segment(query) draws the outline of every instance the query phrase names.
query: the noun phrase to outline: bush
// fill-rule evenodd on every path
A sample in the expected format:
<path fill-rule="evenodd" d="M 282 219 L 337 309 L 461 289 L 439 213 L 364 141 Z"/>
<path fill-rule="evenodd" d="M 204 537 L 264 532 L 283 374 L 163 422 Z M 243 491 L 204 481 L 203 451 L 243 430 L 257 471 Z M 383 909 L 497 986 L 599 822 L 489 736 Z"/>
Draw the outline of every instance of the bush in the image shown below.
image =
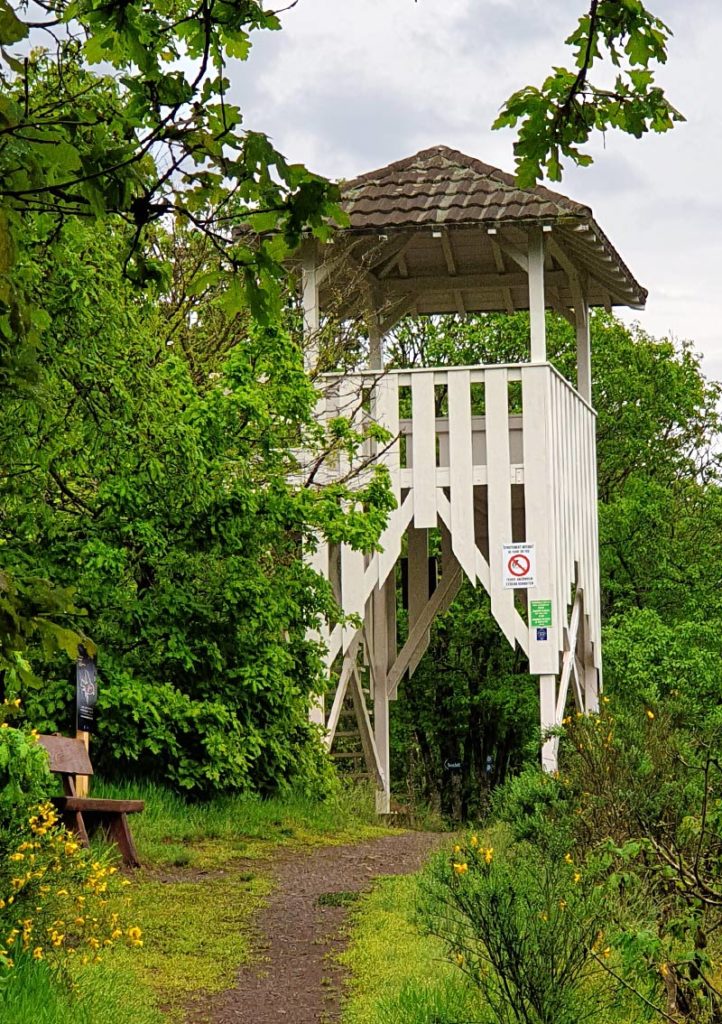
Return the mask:
<path fill-rule="evenodd" d="M 110 902 L 117 869 L 110 862 L 110 853 L 97 859 L 90 850 L 82 849 L 74 837 L 61 826 L 55 808 L 44 798 L 52 785 L 46 754 L 35 738 L 3 722 L 0 726 L 0 853 L 0 966 L 12 971 L 20 955 L 31 954 L 36 960 L 49 960 L 58 967 L 76 958 L 84 963 L 97 961 L 101 952 L 120 941 L 132 946 L 142 944 L 141 931 L 136 927 L 124 928 Z"/>
<path fill-rule="evenodd" d="M 49 770 L 47 755 L 32 735 L 10 726 L 4 719 L 0 723 L 0 860 L 4 863 L 27 833 L 29 819 L 33 809 L 52 792 L 53 780 Z M 0 718 L 7 718 L 20 703 L 6 701 L 0 708 Z"/>
<path fill-rule="evenodd" d="M 473 836 L 463 845 L 456 845 L 452 857 L 439 856 L 432 864 L 423 887 L 422 919 L 430 931 L 445 940 L 450 958 L 481 991 L 492 1020 L 501 1024 L 575 1024 L 597 1018 L 601 1007 L 619 996 L 598 961 L 612 955 L 604 943 L 605 893 L 575 865 L 571 856 L 556 858 L 526 843 L 513 843 L 502 829 L 495 832 L 496 849 Z"/>
<path fill-rule="evenodd" d="M 517 775 L 510 778 L 492 794 L 492 815 L 494 820 L 507 824 L 513 837 L 517 841 L 527 841 L 547 846 L 551 851 L 560 849 L 563 854 L 569 849 L 571 841 L 571 823 L 568 797 L 558 777 L 553 777 L 535 766 L 527 768 Z"/>

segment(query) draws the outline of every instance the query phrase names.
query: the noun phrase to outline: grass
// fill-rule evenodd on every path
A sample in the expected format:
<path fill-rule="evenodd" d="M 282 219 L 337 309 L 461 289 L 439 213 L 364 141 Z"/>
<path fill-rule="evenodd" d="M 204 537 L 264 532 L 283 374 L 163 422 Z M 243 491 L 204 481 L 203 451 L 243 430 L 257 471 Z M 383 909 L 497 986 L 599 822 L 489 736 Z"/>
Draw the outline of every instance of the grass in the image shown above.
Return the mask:
<path fill-rule="evenodd" d="M 150 1005 L 144 992 L 137 987 L 132 976 L 119 972 L 107 963 L 77 972 L 74 982 L 55 976 L 46 965 L 26 957 L 21 960 L 0 987 L 0 1020 L 5 1024 L 129 1024 L 162 1024 L 163 1018 L 159 1010 Z"/>
<path fill-rule="evenodd" d="M 183 1020 L 183 1009 L 200 995 L 216 993 L 232 985 L 238 967 L 252 959 L 251 919 L 272 888 L 265 862 L 280 848 L 292 849 L 334 843 L 352 842 L 389 832 L 377 824 L 372 794 L 359 790 L 343 791 L 324 802 L 293 793 L 267 800 L 252 795 L 220 797 L 206 803 L 190 803 L 158 786 L 112 786 L 102 783 L 93 787 L 94 794 L 145 799 L 145 812 L 132 818 L 133 834 L 144 869 L 134 874 L 132 885 L 126 891 L 125 917 L 144 928 L 143 950 L 123 950 L 114 957 L 118 969 L 131 973 L 152 1004 L 164 1008 L 168 1020 Z"/>
<path fill-rule="evenodd" d="M 276 848 L 348 843 L 387 834 L 389 830 L 379 825 L 375 814 L 373 792 L 365 789 L 344 789 L 334 796 L 321 800 L 294 793 L 267 799 L 250 794 L 219 797 L 207 802 L 190 803 L 173 793 L 152 784 L 118 786 L 95 782 L 92 795 L 146 800 L 144 813 L 132 817 L 132 830 L 141 860 L 156 867 L 181 867 L 209 869 L 222 867 L 232 860 L 265 858 Z"/>
<path fill-rule="evenodd" d="M 342 1024 L 460 1024 L 479 1020 L 478 996 L 467 984 L 461 972 L 444 959 L 444 947 L 438 939 L 422 933 L 414 922 L 418 882 L 417 875 L 382 879 L 371 893 L 362 897 L 354 914 L 349 949 L 339 957 L 351 973 L 347 1000 L 344 1007 Z"/>

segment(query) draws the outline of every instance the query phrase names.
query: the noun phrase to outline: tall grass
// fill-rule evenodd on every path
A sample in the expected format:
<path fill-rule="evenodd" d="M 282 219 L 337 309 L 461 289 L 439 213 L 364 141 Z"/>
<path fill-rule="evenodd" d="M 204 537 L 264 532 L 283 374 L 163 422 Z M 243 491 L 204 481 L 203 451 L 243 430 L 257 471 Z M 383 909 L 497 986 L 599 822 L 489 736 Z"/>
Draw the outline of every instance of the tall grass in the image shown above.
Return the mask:
<path fill-rule="evenodd" d="M 323 800 L 292 792 L 268 798 L 252 794 L 219 796 L 207 801 L 191 801 L 153 783 L 109 783 L 96 778 L 92 786 L 92 795 L 111 798 L 142 799 L 146 805 L 143 813 L 131 817 L 131 826 L 141 859 L 146 863 L 161 864 L 170 862 L 184 864 L 193 862 L 182 857 L 195 845 L 217 841 L 234 846 L 237 855 L 251 856 L 259 854 L 259 846 L 284 844 L 296 841 L 306 844 L 315 842 L 342 842 L 385 833 L 375 813 L 373 790 L 365 787 L 344 788 Z"/>
<path fill-rule="evenodd" d="M 417 876 L 382 878 L 371 893 L 361 899 L 354 914 L 349 949 L 339 957 L 350 971 L 349 995 L 342 1014 L 342 1024 L 464 1024 L 481 1020 L 482 1009 L 479 1005 L 478 993 L 468 985 L 463 974 L 446 961 L 443 943 L 421 930 L 415 921 L 419 896 Z"/>
<path fill-rule="evenodd" d="M 163 1018 L 159 1011 L 153 1009 L 135 985 L 130 975 L 118 973 L 103 965 L 86 969 L 73 978 L 53 972 L 46 962 L 37 961 L 24 954 L 19 959 L 14 969 L 5 975 L 0 986 L 0 1021 L 4 1024 L 130 1024 L 161 1024 Z"/>

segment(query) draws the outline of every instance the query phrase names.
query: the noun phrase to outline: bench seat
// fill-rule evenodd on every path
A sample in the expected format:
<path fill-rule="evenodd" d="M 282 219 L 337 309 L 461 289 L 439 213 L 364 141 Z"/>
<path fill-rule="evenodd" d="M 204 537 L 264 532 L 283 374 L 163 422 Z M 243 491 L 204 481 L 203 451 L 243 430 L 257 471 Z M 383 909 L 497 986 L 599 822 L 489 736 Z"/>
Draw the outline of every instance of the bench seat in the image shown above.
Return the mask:
<path fill-rule="evenodd" d="M 72 796 L 53 797 L 53 803 L 59 810 L 107 813 L 137 813 L 144 811 L 144 802 L 139 800 L 123 800 L 95 798 Z"/>

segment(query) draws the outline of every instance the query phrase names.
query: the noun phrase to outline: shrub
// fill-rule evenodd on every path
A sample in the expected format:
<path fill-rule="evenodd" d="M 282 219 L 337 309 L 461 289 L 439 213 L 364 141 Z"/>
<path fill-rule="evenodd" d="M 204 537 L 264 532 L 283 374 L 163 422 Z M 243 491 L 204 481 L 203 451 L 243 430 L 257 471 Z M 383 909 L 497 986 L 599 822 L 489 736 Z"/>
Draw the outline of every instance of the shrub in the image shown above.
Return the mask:
<path fill-rule="evenodd" d="M 19 701 L 6 702 L 0 708 L 0 791 L 0 859 L 4 862 L 27 833 L 29 820 L 33 808 L 46 798 L 52 790 L 53 780 L 49 770 L 47 756 L 32 735 L 10 726 L 6 720 L 19 705 Z"/>
<path fill-rule="evenodd" d="M 495 820 L 507 824 L 515 840 L 537 843 L 562 852 L 568 851 L 571 840 L 571 828 L 569 799 L 558 777 L 551 776 L 535 766 L 527 768 L 517 775 L 513 776 L 492 794 L 492 815 Z"/>
<path fill-rule="evenodd" d="M 81 847 L 74 837 L 61 826 L 55 808 L 45 797 L 52 784 L 45 752 L 32 734 L 27 734 L 3 722 L 0 726 L 0 950 L 0 964 L 6 969 L 13 969 L 19 954 L 30 954 L 36 959 L 48 960 L 59 966 L 76 957 L 82 962 L 96 961 L 102 951 L 121 941 L 131 946 L 142 944 L 141 931 L 136 927 L 124 928 L 111 905 L 111 894 L 117 883 L 117 869 L 110 862 L 110 853 L 101 858 Z"/>
<path fill-rule="evenodd" d="M 605 1002 L 617 996 L 598 960 L 612 956 L 604 941 L 605 898 L 603 889 L 575 865 L 572 858 L 551 856 L 526 843 L 511 843 L 506 832 L 496 831 L 497 849 L 473 836 L 463 845 L 455 845 L 452 857 L 438 856 L 426 876 L 421 916 L 428 929 L 445 941 L 450 958 L 479 989 L 498 1024 L 576 1024 L 596 1018 Z"/>

